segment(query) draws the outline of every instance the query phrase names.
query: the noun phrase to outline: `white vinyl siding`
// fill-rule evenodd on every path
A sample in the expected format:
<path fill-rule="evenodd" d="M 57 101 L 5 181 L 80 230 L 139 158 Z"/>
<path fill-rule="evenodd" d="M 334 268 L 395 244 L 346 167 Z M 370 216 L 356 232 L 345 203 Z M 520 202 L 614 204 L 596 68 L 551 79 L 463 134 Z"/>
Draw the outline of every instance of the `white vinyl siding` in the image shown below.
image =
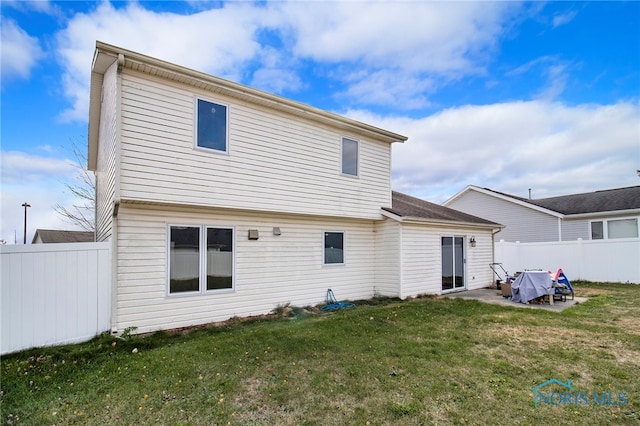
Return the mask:
<path fill-rule="evenodd" d="M 376 294 L 391 297 L 400 297 L 401 270 L 400 265 L 401 241 L 401 227 L 399 223 L 389 219 L 376 223 L 375 260 L 375 286 L 374 290 Z"/>
<path fill-rule="evenodd" d="M 402 268 L 401 297 L 404 298 L 421 294 L 442 294 L 441 243 L 441 237 L 454 235 L 459 236 L 464 236 L 464 249 L 466 257 L 465 272 L 466 289 L 470 290 L 487 287 L 492 283 L 492 272 L 488 265 L 492 262 L 492 244 L 491 231 L 474 230 L 472 234 L 467 230 L 408 224 L 402 224 Z M 468 241 L 471 235 L 475 236 L 476 247 L 470 247 Z"/>
<path fill-rule="evenodd" d="M 497 223 L 504 225 L 504 229 L 496 234 L 496 241 L 503 239 L 507 241 L 534 242 L 559 241 L 559 232 L 558 217 L 488 195 L 471 190 L 446 205 L 449 207 Z"/>
<path fill-rule="evenodd" d="M 115 197 L 118 132 L 118 114 L 117 101 L 118 97 L 117 72 L 117 64 L 114 63 L 104 74 L 103 83 L 101 115 L 100 119 L 99 140 L 96 173 L 96 221 L 95 225 L 96 241 L 105 241 L 112 235 L 113 221 L 113 205 Z"/>
<path fill-rule="evenodd" d="M 562 241 L 569 241 L 576 240 L 580 238 L 585 239 L 585 240 L 590 238 L 590 234 L 589 221 L 586 219 L 582 219 L 572 220 L 564 219 L 562 222 Z M 499 241 L 500 237 L 496 240 Z"/>
<path fill-rule="evenodd" d="M 138 207 L 124 202 L 120 208 L 118 219 L 118 265 L 117 326 L 119 330 L 132 326 L 138 327 L 138 332 L 175 328 L 226 320 L 234 316 L 247 316 L 268 313 L 278 305 L 290 303 L 296 307 L 324 303 L 327 289 L 331 288 L 340 300 L 356 300 L 373 297 L 375 279 L 373 248 L 375 244 L 375 221 L 345 219 L 215 210 L 171 209 L 150 206 Z M 167 228 L 172 223 L 196 226 L 212 223 L 221 226 L 235 227 L 236 232 L 234 292 L 210 292 L 194 297 L 179 297 L 167 296 Z M 348 262 L 337 268 L 323 266 L 323 232 L 328 229 L 342 229 L 348 237 Z M 248 229 L 258 229 L 259 240 L 248 240 Z M 281 235 L 274 235 L 273 227 L 280 227 Z"/>
<path fill-rule="evenodd" d="M 122 138 L 121 199 L 210 207 L 215 207 L 373 219 L 380 219 L 380 207 L 390 205 L 390 143 L 359 139 L 359 179 L 341 175 L 341 134 L 334 129 L 251 105 L 217 96 L 221 103 L 229 104 L 229 156 L 209 155 L 193 148 L 194 117 L 193 96 L 212 96 L 206 92 L 196 93 L 176 85 L 165 84 L 127 71 L 122 74 Z"/>

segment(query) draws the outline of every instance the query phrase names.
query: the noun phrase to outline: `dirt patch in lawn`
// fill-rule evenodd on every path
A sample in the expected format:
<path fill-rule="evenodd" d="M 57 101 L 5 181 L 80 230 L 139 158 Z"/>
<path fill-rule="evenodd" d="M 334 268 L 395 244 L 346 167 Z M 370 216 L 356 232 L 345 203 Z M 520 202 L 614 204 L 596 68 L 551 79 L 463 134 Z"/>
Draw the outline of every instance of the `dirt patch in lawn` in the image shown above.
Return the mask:
<path fill-rule="evenodd" d="M 482 337 L 488 340 L 499 339 L 506 340 L 509 346 L 517 349 L 512 351 L 505 347 L 502 354 L 513 362 L 518 362 L 521 354 L 529 351 L 533 348 L 538 351 L 549 350 L 553 348 L 565 348 L 578 347 L 596 352 L 603 352 L 613 355 L 619 363 L 629 363 L 640 367 L 640 351 L 634 351 L 625 348 L 621 341 L 617 340 L 615 336 L 602 335 L 597 339 L 593 339 L 593 332 L 567 328 L 531 326 L 521 325 L 517 326 L 501 325 L 485 328 L 481 331 Z M 628 331 L 633 327 L 633 333 L 640 332 L 640 320 L 633 318 L 621 320 L 628 322 L 629 326 L 624 328 Z"/>

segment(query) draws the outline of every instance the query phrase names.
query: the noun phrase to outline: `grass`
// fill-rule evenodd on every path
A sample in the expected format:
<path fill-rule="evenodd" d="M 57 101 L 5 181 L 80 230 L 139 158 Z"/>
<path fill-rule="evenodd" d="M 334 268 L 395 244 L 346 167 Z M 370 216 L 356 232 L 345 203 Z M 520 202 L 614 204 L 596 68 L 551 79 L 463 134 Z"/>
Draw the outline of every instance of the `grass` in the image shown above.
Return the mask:
<path fill-rule="evenodd" d="M 283 303 L 276 311 L 291 314 L 291 318 L 238 320 L 185 333 L 162 333 L 118 339 L 105 335 L 85 344 L 36 349 L 4 357 L 0 362 L 2 378 L 0 407 L 2 424 L 87 424 L 255 425 L 514 424 L 640 424 L 640 286 L 577 283 L 576 293 L 591 300 L 560 313 L 495 306 L 467 300 L 431 298 L 361 302 L 357 308 L 319 315 L 296 315 L 300 310 Z M 589 395 L 589 404 L 534 404 L 533 387 L 552 378 L 565 382 L 570 379 L 575 390 Z M 595 405 L 591 393 L 610 393 L 613 403 L 622 391 L 627 404 Z M 554 384 L 548 391 L 564 392 Z"/>

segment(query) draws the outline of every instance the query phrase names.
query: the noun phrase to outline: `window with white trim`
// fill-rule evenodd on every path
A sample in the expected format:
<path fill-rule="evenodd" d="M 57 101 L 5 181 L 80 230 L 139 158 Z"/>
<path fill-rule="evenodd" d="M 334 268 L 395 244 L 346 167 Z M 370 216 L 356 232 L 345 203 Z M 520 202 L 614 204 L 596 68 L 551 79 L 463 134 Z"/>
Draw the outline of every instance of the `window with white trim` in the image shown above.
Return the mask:
<path fill-rule="evenodd" d="M 340 231 L 328 231 L 324 233 L 324 241 L 323 264 L 327 265 L 336 264 L 344 264 L 344 232 Z"/>
<path fill-rule="evenodd" d="M 591 240 L 605 239 L 628 238 L 637 238 L 639 235 L 638 222 L 638 218 L 625 218 L 621 219 L 613 219 L 590 222 L 591 234 Z"/>
<path fill-rule="evenodd" d="M 342 173 L 349 175 L 358 176 L 358 160 L 359 142 L 356 140 L 344 137 L 342 139 Z"/>
<path fill-rule="evenodd" d="M 228 152 L 228 119 L 227 106 L 217 103 L 198 98 L 196 100 L 196 139 L 195 143 L 196 147 L 210 149 L 222 152 Z"/>
<path fill-rule="evenodd" d="M 234 228 L 215 227 L 192 225 L 183 226 L 177 225 L 170 225 L 168 231 L 168 295 L 203 293 L 210 291 L 233 289 L 234 277 Z"/>

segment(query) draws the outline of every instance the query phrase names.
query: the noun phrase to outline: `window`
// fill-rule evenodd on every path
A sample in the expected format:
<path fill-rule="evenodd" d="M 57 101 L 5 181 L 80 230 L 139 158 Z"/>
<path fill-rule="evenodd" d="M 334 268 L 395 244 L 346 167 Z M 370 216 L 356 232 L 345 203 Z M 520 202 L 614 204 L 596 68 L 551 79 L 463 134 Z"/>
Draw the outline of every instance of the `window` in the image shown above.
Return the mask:
<path fill-rule="evenodd" d="M 637 238 L 639 234 L 638 231 L 638 218 L 631 218 L 629 219 L 621 219 L 601 221 L 595 221 L 591 222 L 591 240 L 604 239 L 629 238 Z"/>
<path fill-rule="evenodd" d="M 358 175 L 358 141 L 351 139 L 342 137 L 342 173 L 345 174 L 356 176 Z"/>
<path fill-rule="evenodd" d="M 595 240 L 598 239 L 603 239 L 604 237 L 604 232 L 603 223 L 602 221 L 599 221 L 595 222 L 591 222 L 591 239 Z"/>
<path fill-rule="evenodd" d="M 611 220 L 607 221 L 608 238 L 631 238 L 638 237 L 638 223 L 637 219 L 623 219 L 619 220 Z"/>
<path fill-rule="evenodd" d="M 201 226 L 169 226 L 169 294 L 200 293 L 207 291 L 233 288 L 233 229 Z"/>
<path fill-rule="evenodd" d="M 197 121 L 196 144 L 197 147 L 212 149 L 223 152 L 227 152 L 227 107 L 222 105 L 201 99 L 197 99 Z"/>
<path fill-rule="evenodd" d="M 344 264 L 344 232 L 324 232 L 324 265 L 333 264 Z"/>

